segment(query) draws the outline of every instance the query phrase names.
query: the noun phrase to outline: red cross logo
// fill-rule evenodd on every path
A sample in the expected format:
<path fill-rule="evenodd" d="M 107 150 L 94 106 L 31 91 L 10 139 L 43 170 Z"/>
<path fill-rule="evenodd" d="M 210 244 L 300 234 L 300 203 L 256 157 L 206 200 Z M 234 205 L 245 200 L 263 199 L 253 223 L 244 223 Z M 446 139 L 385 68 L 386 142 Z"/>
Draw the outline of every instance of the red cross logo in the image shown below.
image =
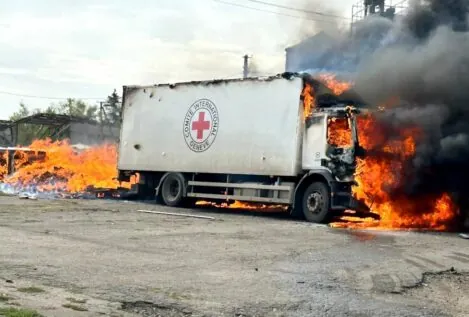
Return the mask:
<path fill-rule="evenodd" d="M 193 131 L 197 131 L 197 139 L 199 140 L 203 139 L 203 135 L 204 131 L 210 129 L 210 121 L 205 121 L 205 112 L 201 111 L 202 112 L 199 112 L 198 120 L 192 122 L 192 129 Z"/>

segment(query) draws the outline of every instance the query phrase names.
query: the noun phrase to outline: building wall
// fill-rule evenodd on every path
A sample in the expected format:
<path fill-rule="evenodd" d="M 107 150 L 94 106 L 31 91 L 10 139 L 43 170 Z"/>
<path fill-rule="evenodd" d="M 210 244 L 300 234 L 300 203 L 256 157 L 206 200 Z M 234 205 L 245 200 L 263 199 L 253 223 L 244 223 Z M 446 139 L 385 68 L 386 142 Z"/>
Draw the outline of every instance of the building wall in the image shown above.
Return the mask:
<path fill-rule="evenodd" d="M 69 130 L 69 134 L 70 140 L 72 144 L 81 144 L 90 146 L 105 143 L 117 143 L 119 139 L 120 132 L 120 128 L 115 126 L 101 125 L 86 123 L 71 123 Z"/>
<path fill-rule="evenodd" d="M 286 71 L 295 72 L 329 72 L 347 74 L 351 74 L 355 72 L 360 64 L 364 62 L 374 54 L 374 52 L 385 45 L 390 45 L 400 39 L 387 36 L 392 27 L 392 22 L 390 18 L 372 17 L 356 22 L 353 28 L 353 32 L 349 32 L 347 37 L 334 38 L 323 31 L 297 44 L 286 49 Z"/>
<path fill-rule="evenodd" d="M 322 57 L 330 50 L 334 43 L 334 40 L 330 36 L 323 32 L 317 34 L 304 40 L 296 45 L 286 48 L 286 61 L 285 70 L 288 72 L 301 72 L 311 68 L 316 68 L 321 62 Z"/>

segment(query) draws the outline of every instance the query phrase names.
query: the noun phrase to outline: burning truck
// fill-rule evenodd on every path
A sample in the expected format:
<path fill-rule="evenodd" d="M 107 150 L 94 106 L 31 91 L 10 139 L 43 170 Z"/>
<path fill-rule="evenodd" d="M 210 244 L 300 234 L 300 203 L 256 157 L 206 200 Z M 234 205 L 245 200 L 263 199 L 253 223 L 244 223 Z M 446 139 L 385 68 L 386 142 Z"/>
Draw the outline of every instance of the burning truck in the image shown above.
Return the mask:
<path fill-rule="evenodd" d="M 271 77 L 167 84 L 149 86 L 124 86 L 122 127 L 118 155 L 118 180 L 128 182 L 133 175 L 139 174 L 139 182 L 133 186 L 133 191 L 141 196 L 154 196 L 167 206 L 180 206 L 199 199 L 217 201 L 236 201 L 289 206 L 293 216 L 303 217 L 308 221 L 321 223 L 329 220 L 332 214 L 346 210 L 362 208 L 352 195 L 357 158 L 361 153 L 357 130 L 357 116 L 360 112 L 356 100 L 340 97 L 321 82 L 306 74 L 287 73 Z"/>

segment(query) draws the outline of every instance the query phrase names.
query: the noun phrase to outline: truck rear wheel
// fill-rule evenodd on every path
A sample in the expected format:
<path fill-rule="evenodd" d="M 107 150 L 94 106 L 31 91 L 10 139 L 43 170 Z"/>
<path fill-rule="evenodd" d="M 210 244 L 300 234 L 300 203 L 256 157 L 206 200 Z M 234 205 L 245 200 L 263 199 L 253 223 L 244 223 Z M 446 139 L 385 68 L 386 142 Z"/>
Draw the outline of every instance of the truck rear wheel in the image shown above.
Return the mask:
<path fill-rule="evenodd" d="M 183 201 L 184 197 L 184 179 L 176 174 L 168 174 L 163 181 L 161 189 L 161 199 L 165 205 L 173 207 L 181 205 Z"/>
<path fill-rule="evenodd" d="M 329 189 L 325 183 L 321 182 L 314 182 L 308 186 L 304 192 L 302 204 L 302 208 L 304 216 L 308 222 L 321 223 L 327 222 L 329 218 L 330 198 Z"/>

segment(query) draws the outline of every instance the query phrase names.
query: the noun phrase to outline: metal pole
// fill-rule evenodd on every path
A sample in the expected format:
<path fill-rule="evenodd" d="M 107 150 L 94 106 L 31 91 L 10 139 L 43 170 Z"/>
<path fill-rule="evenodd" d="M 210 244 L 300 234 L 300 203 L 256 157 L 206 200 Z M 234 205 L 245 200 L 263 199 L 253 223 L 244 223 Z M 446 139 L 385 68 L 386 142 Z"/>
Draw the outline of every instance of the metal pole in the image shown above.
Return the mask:
<path fill-rule="evenodd" d="M 249 71 L 249 67 L 248 62 L 249 57 L 247 54 L 243 56 L 244 63 L 243 64 L 243 78 L 247 78 L 248 76 Z"/>

